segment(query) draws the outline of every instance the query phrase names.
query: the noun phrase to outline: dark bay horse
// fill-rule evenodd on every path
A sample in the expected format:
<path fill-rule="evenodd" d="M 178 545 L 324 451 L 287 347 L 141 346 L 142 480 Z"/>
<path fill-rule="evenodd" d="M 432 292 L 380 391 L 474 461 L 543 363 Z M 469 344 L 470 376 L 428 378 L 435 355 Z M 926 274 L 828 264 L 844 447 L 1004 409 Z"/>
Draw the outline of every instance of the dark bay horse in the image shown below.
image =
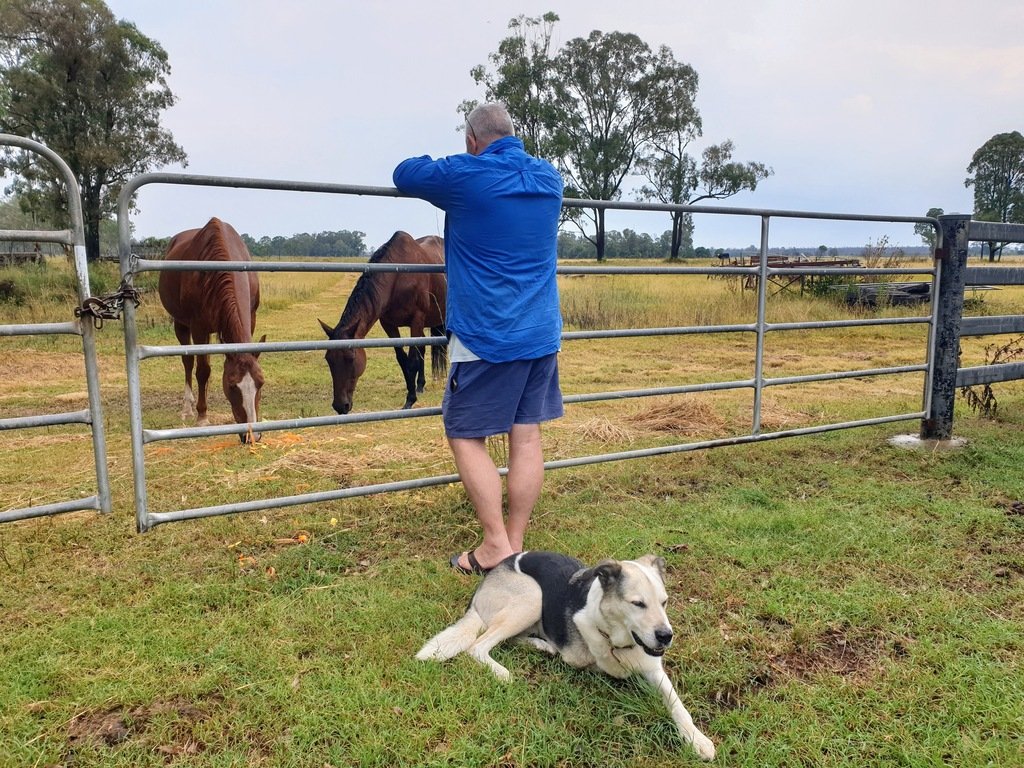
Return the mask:
<path fill-rule="evenodd" d="M 251 343 L 261 294 L 256 272 L 222 271 L 160 271 L 159 294 L 161 302 L 173 320 L 175 334 L 181 344 L 206 344 L 215 333 L 221 343 Z M 232 226 L 214 217 L 203 228 L 184 231 L 171 238 L 164 260 L 235 262 L 252 260 L 243 240 Z M 258 352 L 225 355 L 222 384 L 236 423 L 249 425 L 259 422 L 260 392 L 265 380 L 258 361 Z M 195 414 L 199 426 L 207 425 L 207 386 L 211 370 L 208 354 L 195 357 L 198 398 L 193 398 L 192 381 L 193 355 L 182 355 L 185 385 L 182 419 L 189 419 Z M 250 439 L 247 433 L 239 436 L 243 443 Z M 249 433 L 257 441 L 261 435 Z"/>
<path fill-rule="evenodd" d="M 363 339 L 377 320 L 390 338 L 400 338 L 399 327 L 409 327 L 411 337 L 424 337 L 424 329 L 429 328 L 434 336 L 444 335 L 446 291 L 446 279 L 444 273 L 407 272 L 403 273 L 367 272 L 360 276 L 336 326 L 332 327 L 320 320 L 320 324 L 330 340 Z M 444 264 L 444 246 L 442 237 L 429 236 L 414 240 L 407 232 L 398 231 L 370 257 L 369 263 Z M 325 355 L 333 381 L 333 409 L 341 415 L 351 411 L 356 382 L 366 369 L 366 354 L 363 348 L 329 349 Z M 407 387 L 407 397 L 403 408 L 411 408 L 425 384 L 423 347 L 410 347 L 408 353 L 401 347 L 395 347 L 395 354 Z M 432 345 L 431 364 L 434 379 L 442 377 L 447 368 L 447 345 Z"/>

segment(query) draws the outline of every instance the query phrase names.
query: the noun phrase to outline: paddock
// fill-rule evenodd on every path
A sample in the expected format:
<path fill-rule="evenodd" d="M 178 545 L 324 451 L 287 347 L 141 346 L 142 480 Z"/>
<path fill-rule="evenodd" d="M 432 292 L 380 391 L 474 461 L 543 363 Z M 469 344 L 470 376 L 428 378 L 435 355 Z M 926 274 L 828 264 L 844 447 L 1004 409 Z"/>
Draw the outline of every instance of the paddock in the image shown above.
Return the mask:
<path fill-rule="evenodd" d="M 955 432 L 971 439 L 966 451 L 903 450 L 885 441 L 896 430 L 920 431 L 918 418 L 819 432 L 796 431 L 922 412 L 924 370 L 770 385 L 761 388 L 760 434 L 794 433 L 784 439 L 753 440 L 755 386 L 714 387 L 753 379 L 758 304 L 749 293 L 708 292 L 705 274 L 673 274 L 662 265 L 573 266 L 559 278 L 569 325 L 563 348 L 566 393 L 581 397 L 545 434 L 553 461 L 667 450 L 653 455 L 559 468 L 550 472 L 531 532 L 531 547 L 565 549 L 586 560 L 656 551 L 669 560 L 670 614 L 679 637 L 665 659 L 699 725 L 718 741 L 723 759 L 735 765 L 888 765 L 904 763 L 1012 764 L 1019 753 L 1021 588 L 1020 383 L 1007 384 L 1003 416 L 994 421 L 970 418 L 959 404 Z M 411 656 L 466 601 L 474 583 L 447 568 L 447 554 L 476 533 L 457 482 L 215 516 L 132 535 L 133 476 L 124 345 L 119 323 L 108 318 L 96 335 L 114 514 L 50 515 L 0 526 L 7 694 L 2 738 L 10 764 L 248 764 L 252 765 L 541 764 L 676 765 L 681 751 L 660 708 L 641 687 L 611 685 L 518 648 L 500 656 L 522 681 L 499 689 L 472 665 L 419 665 Z M 428 385 L 421 408 L 374 422 L 402 392 L 387 339 L 367 338 L 375 387 L 360 421 L 304 426 L 330 410 L 322 348 L 264 353 L 270 420 L 304 425 L 268 433 L 258 446 L 239 446 L 234 425 L 144 444 L 147 500 L 159 513 L 452 475 L 436 414 L 439 392 Z M 805 301 L 775 298 L 766 304 L 762 375 L 768 380 L 922 365 L 932 322 L 908 322 L 928 311 L 895 307 L 853 319 L 885 321 L 874 325 L 772 329 L 816 320 L 798 314 Z M 26 500 L 20 468 L 45 460 L 39 494 L 93 482 L 90 452 L 79 466 L 68 456 L 91 443 L 90 431 L 70 425 L 5 431 L 4 493 Z M 339 309 L 364 264 L 346 263 L 325 271 L 264 269 L 266 329 L 279 344 L 323 338 L 319 327 L 291 324 L 295 303 Z M 27 410 L 31 399 L 60 402 L 59 387 L 74 387 L 83 357 L 77 335 L 64 335 L 60 353 L 30 336 L 3 340 L 26 354 L 22 364 L 51 371 L 53 385 L 34 382 L 17 399 L 0 387 L 6 406 Z M 179 364 L 172 354 L 152 354 L 140 364 L 139 392 L 146 430 L 178 429 Z M 156 270 L 131 273 L 143 301 L 134 311 L 139 345 L 161 350 L 174 337 L 151 292 Z M 988 292 L 976 330 L 1014 334 L 1017 288 Z M 993 376 L 1001 367 L 977 364 L 993 336 L 971 337 L 959 323 L 965 366 Z M 725 441 L 717 450 L 672 448 Z M 639 393 L 697 386 L 677 394 Z M 675 332 L 725 326 L 738 330 Z"/>
<path fill-rule="evenodd" d="M 1020 364 L 960 373 L 948 350 L 959 345 L 963 293 L 967 284 L 1024 282 L 1013 267 L 965 268 L 969 240 L 991 238 L 992 232 L 968 217 L 944 217 L 942 222 L 925 218 L 601 201 L 565 200 L 565 206 L 603 211 L 639 210 L 655 214 L 678 209 L 694 215 L 742 217 L 761 223 L 760 257 L 748 264 L 723 266 L 595 266 L 559 265 L 560 279 L 634 275 L 668 279 L 729 275 L 756 286 L 756 304 L 745 322 L 566 330 L 562 355 L 568 360 L 579 343 L 616 344 L 617 340 L 662 338 L 669 340 L 710 335 L 748 339 L 749 368 L 730 366 L 727 376 L 709 374 L 702 381 L 630 388 L 613 381 L 610 388 L 566 392 L 566 406 L 730 392 L 747 392 L 750 398 L 748 427 L 722 429 L 720 435 L 647 447 L 570 456 L 548 461 L 549 470 L 628 460 L 648 460 L 658 456 L 878 425 L 918 421 L 921 438 L 947 440 L 952 436 L 952 405 L 956 389 L 972 382 L 1008 380 L 1021 375 Z M 244 434 L 248 425 L 220 424 L 206 427 L 144 426 L 140 368 L 143 361 L 187 354 L 290 353 L 342 349 L 430 345 L 440 338 L 400 341 L 380 338 L 203 345 L 159 345 L 140 342 L 133 301 L 124 302 L 123 294 L 141 274 L 166 270 L 232 270 L 274 273 L 333 272 L 437 272 L 442 268 L 417 265 L 270 261 L 215 266 L 194 262 L 167 263 L 158 259 L 138 258 L 131 253 L 129 200 L 141 187 L 163 184 L 382 197 L 401 197 L 395 189 L 306 182 L 171 174 L 145 174 L 130 181 L 123 190 L 118 211 L 122 306 L 136 528 L 142 533 L 161 523 L 317 503 L 395 491 L 408 491 L 458 482 L 452 473 L 401 478 L 318 491 L 154 511 L 150 507 L 146 478 L 147 447 L 161 442 Z M 772 221 L 804 219 L 941 225 L 941 246 L 931 266 L 878 268 L 828 265 L 780 265 L 768 257 Z M 939 286 L 930 303 L 914 313 L 890 317 L 857 317 L 819 321 L 777 322 L 767 317 L 771 286 L 818 275 L 870 276 L 874 279 L 911 276 Z M 764 366 L 768 339 L 809 331 L 830 330 L 842 335 L 856 329 L 909 327 L 921 328 L 915 359 L 900 360 L 897 364 L 802 372 L 795 375 L 771 376 Z M 904 376 L 917 377 L 921 403 L 864 418 L 822 418 L 815 423 L 786 428 L 766 427 L 762 415 L 764 394 L 777 388 Z M 439 406 L 408 410 L 385 410 L 330 416 L 303 416 L 264 420 L 253 428 L 265 433 L 354 426 L 408 419 L 438 419 Z M 1023 327 L 1019 318 L 1007 316 L 965 322 L 963 334 L 1010 333 Z M 13 519 L 37 514 L 17 508 L 6 513 Z M 1009 239 L 1022 237 L 1013 227 L 998 234 Z"/>

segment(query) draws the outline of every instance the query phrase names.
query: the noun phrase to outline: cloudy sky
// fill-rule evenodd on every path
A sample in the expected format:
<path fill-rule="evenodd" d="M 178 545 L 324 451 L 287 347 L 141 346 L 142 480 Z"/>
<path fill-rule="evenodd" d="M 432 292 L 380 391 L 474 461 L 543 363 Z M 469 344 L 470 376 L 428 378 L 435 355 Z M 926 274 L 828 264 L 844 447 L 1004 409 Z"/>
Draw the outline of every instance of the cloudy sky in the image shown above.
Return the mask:
<path fill-rule="evenodd" d="M 704 138 L 692 150 L 732 138 L 736 160 L 765 162 L 776 172 L 756 189 L 722 202 L 722 206 L 904 216 L 924 215 L 929 207 L 969 213 L 973 196 L 963 183 L 973 152 L 995 134 L 1024 128 L 1024 2 L 1006 0 L 695 0 L 528 0 L 520 4 L 443 0 L 393 0 L 378 3 L 344 0 L 107 0 L 113 12 L 165 47 L 172 69 L 169 83 L 179 102 L 165 114 L 164 123 L 189 155 L 188 173 L 390 187 L 392 168 L 403 158 L 419 154 L 446 155 L 463 150 L 456 107 L 463 99 L 483 97 L 468 72 L 497 49 L 512 16 L 557 12 L 556 46 L 594 30 L 632 32 L 653 47 L 665 45 L 700 75 L 697 105 L 703 118 Z M 218 216 L 254 236 L 347 229 L 365 232 L 368 246 L 377 247 L 399 228 L 418 236 L 441 232 L 442 216 L 425 202 L 401 199 L 190 187 L 148 186 L 139 191 L 136 235 L 169 235 Z M 771 245 L 861 245 L 887 237 L 893 245 L 920 245 L 910 226 L 774 220 L 771 226 Z M 698 216 L 694 243 L 714 247 L 740 247 L 759 242 L 759 219 L 734 216 Z M 609 214 L 608 226 L 659 234 L 669 227 L 667 214 Z"/>

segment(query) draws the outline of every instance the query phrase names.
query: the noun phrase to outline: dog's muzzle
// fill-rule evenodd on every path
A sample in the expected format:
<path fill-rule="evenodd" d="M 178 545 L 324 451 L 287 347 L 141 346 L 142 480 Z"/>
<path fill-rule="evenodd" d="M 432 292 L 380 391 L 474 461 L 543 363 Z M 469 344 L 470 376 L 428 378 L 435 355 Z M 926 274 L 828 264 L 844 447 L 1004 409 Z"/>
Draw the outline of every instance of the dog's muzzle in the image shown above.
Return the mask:
<path fill-rule="evenodd" d="M 655 657 L 659 657 L 663 656 L 672 641 L 673 633 L 669 630 L 655 630 L 655 639 L 659 645 L 653 648 L 644 643 L 640 637 L 635 632 L 631 632 L 634 641 L 649 655 Z"/>

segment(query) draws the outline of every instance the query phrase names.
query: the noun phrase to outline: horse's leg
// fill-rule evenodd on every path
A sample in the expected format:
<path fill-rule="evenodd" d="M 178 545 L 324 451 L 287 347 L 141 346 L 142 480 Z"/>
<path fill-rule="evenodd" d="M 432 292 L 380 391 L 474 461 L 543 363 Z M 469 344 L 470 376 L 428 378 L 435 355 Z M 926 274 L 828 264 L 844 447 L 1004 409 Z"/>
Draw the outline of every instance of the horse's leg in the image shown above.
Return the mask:
<path fill-rule="evenodd" d="M 423 393 L 425 386 L 425 348 L 421 346 L 414 347 L 410 346 L 410 357 L 412 360 L 416 371 L 417 381 L 417 385 L 416 392 Z M 410 337 L 424 338 L 424 329 L 422 325 L 410 326 Z"/>
<path fill-rule="evenodd" d="M 196 409 L 197 415 L 197 426 L 205 426 L 209 424 L 207 413 L 207 391 L 211 370 L 210 359 L 208 353 L 196 356 L 196 375 L 198 394 Z M 209 334 L 205 334 L 201 338 L 193 336 L 196 344 L 207 344 L 209 340 Z"/>
<path fill-rule="evenodd" d="M 414 405 L 417 399 L 416 394 L 416 371 L 413 363 L 403 347 L 397 345 L 394 349 L 397 362 L 403 374 L 407 389 L 407 397 L 402 409 L 409 409 Z M 385 324 L 382 319 L 381 326 L 391 339 L 402 338 L 396 325 Z"/>
<path fill-rule="evenodd" d="M 190 421 L 195 415 L 194 407 L 195 401 L 192 386 L 192 375 L 194 360 L 194 355 L 182 355 L 181 359 L 184 370 L 184 376 L 185 384 L 182 409 L 180 416 L 183 421 Z M 174 321 L 174 332 L 180 344 L 187 345 L 191 343 L 190 334 L 188 326 Z"/>

